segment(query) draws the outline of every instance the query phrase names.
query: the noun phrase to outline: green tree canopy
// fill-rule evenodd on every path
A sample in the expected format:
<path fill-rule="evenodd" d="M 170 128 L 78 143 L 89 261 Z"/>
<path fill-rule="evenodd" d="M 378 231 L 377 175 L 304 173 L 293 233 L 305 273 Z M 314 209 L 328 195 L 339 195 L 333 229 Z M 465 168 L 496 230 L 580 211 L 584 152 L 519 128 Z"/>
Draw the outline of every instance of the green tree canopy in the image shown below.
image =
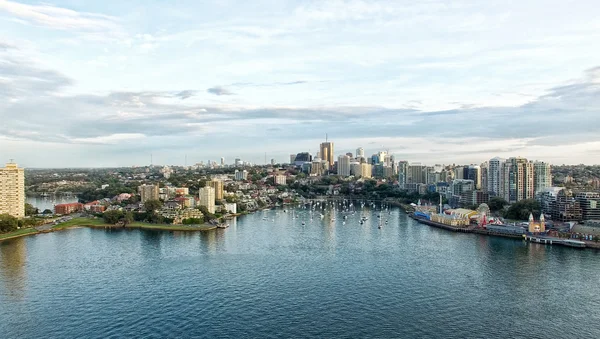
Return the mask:
<path fill-rule="evenodd" d="M 145 210 L 149 212 L 153 212 L 162 208 L 163 205 L 161 201 L 157 200 L 149 200 L 145 202 L 144 205 Z"/>
<path fill-rule="evenodd" d="M 25 214 L 26 216 L 37 215 L 39 212 L 37 208 L 36 208 L 32 205 L 28 203 L 25 203 Z"/>
<path fill-rule="evenodd" d="M 18 220 L 18 219 L 8 214 L 0 214 L 0 232 L 4 233 L 13 231 L 17 229 L 19 225 Z"/>
<path fill-rule="evenodd" d="M 527 200 L 522 200 L 515 203 L 510 206 L 505 215 L 505 218 L 509 219 L 520 220 L 528 220 L 530 214 L 533 213 L 537 217 L 541 212 L 541 207 L 538 201 L 534 199 L 525 199 Z"/>
<path fill-rule="evenodd" d="M 488 203 L 490 210 L 494 212 L 503 210 L 506 205 L 508 205 L 507 201 L 501 197 L 491 197 Z"/>

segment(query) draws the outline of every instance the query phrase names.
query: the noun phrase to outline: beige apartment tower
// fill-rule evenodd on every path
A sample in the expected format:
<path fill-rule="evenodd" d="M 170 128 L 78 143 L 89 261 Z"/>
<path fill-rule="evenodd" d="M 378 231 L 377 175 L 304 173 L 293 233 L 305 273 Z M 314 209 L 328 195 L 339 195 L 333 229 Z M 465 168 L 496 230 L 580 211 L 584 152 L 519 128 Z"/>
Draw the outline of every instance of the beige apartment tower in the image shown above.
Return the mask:
<path fill-rule="evenodd" d="M 5 168 L 0 168 L 0 214 L 7 214 L 19 218 L 25 217 L 25 196 L 24 173 L 24 168 L 18 168 L 17 163 L 7 163 Z"/>
<path fill-rule="evenodd" d="M 199 200 L 200 206 L 205 206 L 209 212 L 214 214 L 215 212 L 215 189 L 212 187 L 208 186 L 206 187 L 200 188 L 199 193 Z"/>
<path fill-rule="evenodd" d="M 141 199 L 141 202 L 144 203 L 147 201 L 152 200 L 159 200 L 159 186 L 157 185 L 151 185 L 145 184 L 147 185 L 142 185 L 138 187 L 138 191 L 140 195 Z"/>
<path fill-rule="evenodd" d="M 222 200 L 223 198 L 223 181 L 214 179 L 207 183 L 207 186 L 212 187 L 215 191 L 215 199 L 218 200 Z"/>

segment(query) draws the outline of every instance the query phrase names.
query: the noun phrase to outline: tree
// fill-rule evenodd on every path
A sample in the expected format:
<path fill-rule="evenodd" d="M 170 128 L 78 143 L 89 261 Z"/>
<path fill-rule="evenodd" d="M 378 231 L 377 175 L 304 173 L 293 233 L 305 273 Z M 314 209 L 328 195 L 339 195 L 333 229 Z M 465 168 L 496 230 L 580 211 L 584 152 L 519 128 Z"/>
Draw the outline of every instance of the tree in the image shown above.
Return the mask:
<path fill-rule="evenodd" d="M 162 208 L 162 202 L 158 200 L 149 200 L 144 203 L 144 207 L 147 212 L 153 212 Z"/>
<path fill-rule="evenodd" d="M 49 209 L 46 209 L 42 212 L 44 215 L 53 214 L 53 211 Z"/>
<path fill-rule="evenodd" d="M 488 203 L 490 210 L 494 212 L 503 210 L 506 205 L 508 205 L 507 201 L 501 197 L 491 197 Z"/>
<path fill-rule="evenodd" d="M 528 220 L 530 214 L 533 213 L 534 216 L 538 216 L 541 212 L 541 207 L 538 201 L 534 199 L 525 199 L 527 200 L 522 200 L 515 203 L 510 206 L 505 215 L 505 218 L 509 219 L 520 220 Z"/>
<path fill-rule="evenodd" d="M 32 205 L 28 203 L 25 203 L 25 214 L 26 216 L 37 215 L 39 212 L 37 208 L 36 208 Z"/>
<path fill-rule="evenodd" d="M 206 206 L 199 206 L 198 208 L 202 213 L 204 217 L 204 221 L 207 222 L 208 222 L 211 220 L 216 218 L 215 214 L 209 212 Z"/>
<path fill-rule="evenodd" d="M 10 232 L 16 230 L 19 226 L 18 219 L 8 214 L 0 214 L 0 231 L 1 233 Z"/>
<path fill-rule="evenodd" d="M 115 224 L 120 221 L 123 216 L 123 212 L 116 210 L 112 210 L 104 213 L 103 216 L 104 222 L 108 224 Z"/>
<path fill-rule="evenodd" d="M 122 219 L 125 226 L 133 222 L 134 221 L 134 217 L 132 212 L 126 212 L 123 217 Z"/>

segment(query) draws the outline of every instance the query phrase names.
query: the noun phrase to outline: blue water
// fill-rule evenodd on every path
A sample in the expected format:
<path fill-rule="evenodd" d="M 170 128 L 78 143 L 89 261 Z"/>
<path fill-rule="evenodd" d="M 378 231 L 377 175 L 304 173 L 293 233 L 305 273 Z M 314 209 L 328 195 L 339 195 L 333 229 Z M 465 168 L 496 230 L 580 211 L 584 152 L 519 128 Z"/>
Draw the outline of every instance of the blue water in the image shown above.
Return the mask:
<path fill-rule="evenodd" d="M 310 220 L 306 211 L 298 211 L 299 219 L 281 211 L 260 212 L 231 221 L 231 228 L 203 233 L 192 233 L 127 230 L 75 229 L 0 242 L 0 338 L 274 338 L 278 337 L 361 338 L 553 338 L 600 338 L 600 263 L 598 252 L 524 243 L 517 240 L 451 233 L 416 223 L 397 209 L 382 217 L 390 221 L 378 230 L 376 213 L 364 210 L 371 217 L 363 226 L 358 223 L 359 214 L 349 217 L 344 226 L 340 213 L 333 222 L 329 211 L 323 219 Z"/>

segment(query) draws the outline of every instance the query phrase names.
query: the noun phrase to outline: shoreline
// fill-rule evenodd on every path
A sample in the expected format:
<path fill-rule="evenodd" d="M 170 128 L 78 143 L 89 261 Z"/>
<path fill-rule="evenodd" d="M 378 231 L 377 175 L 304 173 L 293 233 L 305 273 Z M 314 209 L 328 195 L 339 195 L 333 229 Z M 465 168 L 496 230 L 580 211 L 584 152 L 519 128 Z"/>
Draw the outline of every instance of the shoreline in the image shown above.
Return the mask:
<path fill-rule="evenodd" d="M 472 227 L 474 226 L 464 227 L 456 227 L 435 222 L 417 217 L 412 213 L 407 213 L 410 218 L 421 224 L 441 229 L 452 232 L 461 233 L 469 233 L 493 237 L 499 237 L 525 241 L 527 242 L 563 246 L 578 249 L 592 249 L 596 250 L 600 249 L 600 244 L 592 242 L 578 240 L 576 241 L 585 244 L 582 246 L 575 246 L 568 241 L 564 240 L 577 240 L 573 239 L 547 238 L 547 242 L 539 242 L 532 239 L 539 239 L 535 236 L 531 236 L 512 234 L 508 234 Z"/>
<path fill-rule="evenodd" d="M 0 234 L 0 242 L 27 236 L 49 233 L 71 229 L 81 228 L 112 229 L 139 229 L 163 231 L 197 232 L 204 232 L 218 229 L 217 225 L 207 224 L 199 225 L 195 226 L 158 224 L 148 224 L 134 223 L 130 225 L 122 226 L 99 223 L 94 224 L 90 223 L 85 223 L 95 219 L 89 219 L 85 221 L 77 220 L 85 218 L 77 218 L 73 223 L 65 225 L 59 224 L 49 229 L 39 230 L 35 228 L 31 228 L 23 229 L 8 233 Z"/>

